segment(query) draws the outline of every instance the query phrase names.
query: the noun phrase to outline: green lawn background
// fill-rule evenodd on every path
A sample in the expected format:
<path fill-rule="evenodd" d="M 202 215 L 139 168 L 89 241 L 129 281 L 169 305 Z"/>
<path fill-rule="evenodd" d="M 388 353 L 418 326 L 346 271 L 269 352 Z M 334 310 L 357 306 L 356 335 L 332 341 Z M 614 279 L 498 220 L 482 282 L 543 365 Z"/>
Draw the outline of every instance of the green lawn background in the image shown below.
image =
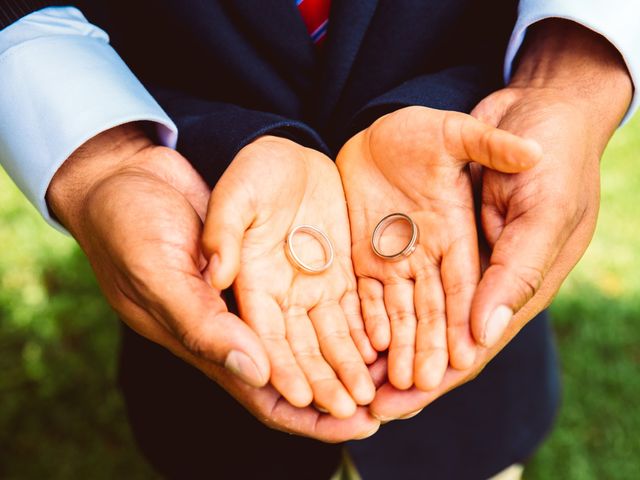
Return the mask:
<path fill-rule="evenodd" d="M 118 328 L 117 320 L 101 297 L 87 263 L 75 243 L 47 226 L 0 170 L 0 479 L 155 478 L 136 451 L 126 423 L 122 402 L 115 387 L 115 362 Z M 563 371 L 563 405 L 553 434 L 527 466 L 525 479 L 640 479 L 640 277 L 640 117 L 616 134 L 603 160 L 602 205 L 597 233 L 586 255 L 564 285 L 552 308 Z"/>

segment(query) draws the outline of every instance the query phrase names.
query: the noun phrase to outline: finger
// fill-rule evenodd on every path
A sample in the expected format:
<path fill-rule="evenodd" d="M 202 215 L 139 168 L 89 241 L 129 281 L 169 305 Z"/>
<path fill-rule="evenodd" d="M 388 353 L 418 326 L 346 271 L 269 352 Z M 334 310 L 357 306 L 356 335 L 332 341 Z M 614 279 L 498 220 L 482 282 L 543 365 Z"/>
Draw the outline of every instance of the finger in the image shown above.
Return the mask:
<path fill-rule="evenodd" d="M 369 373 L 376 388 L 377 389 L 384 384 L 387 380 L 387 356 L 379 356 L 377 360 L 372 364 L 368 366 Z"/>
<path fill-rule="evenodd" d="M 392 282 L 386 283 L 384 287 L 384 298 L 387 311 L 390 319 L 391 331 L 391 338 L 388 357 L 388 374 L 390 382 L 399 389 L 408 389 L 413 383 L 413 370 L 415 351 L 415 341 L 417 322 L 414 305 L 414 285 L 413 280 L 397 279 Z"/>
<path fill-rule="evenodd" d="M 542 149 L 536 141 L 522 138 L 513 134 L 486 124 L 469 115 L 456 112 L 447 112 L 444 121 L 443 132 L 445 144 L 449 153 L 459 160 L 472 160 L 494 170 L 509 173 L 521 172 L 534 166 L 542 159 Z"/>
<path fill-rule="evenodd" d="M 471 305 L 480 274 L 480 263 L 475 228 L 466 235 L 461 236 L 452 243 L 443 257 L 441 268 L 442 281 L 446 298 L 447 333 L 449 355 L 449 361 L 452 367 L 460 370 L 468 368 L 474 363 L 476 352 L 476 343 L 471 333 L 470 318 Z M 474 226 L 473 216 L 467 220 L 467 225 Z"/>
<path fill-rule="evenodd" d="M 271 428 L 288 433 L 316 439 L 328 443 L 336 443 L 366 438 L 374 434 L 379 428 L 380 422 L 371 416 L 366 408 L 359 407 L 352 416 L 346 419 L 340 419 L 321 413 L 314 407 L 299 408 L 292 405 L 278 393 L 271 384 L 258 389 L 238 380 L 236 376 L 213 364 L 194 356 L 162 327 L 152 322 L 145 322 L 153 331 L 146 332 L 180 358 L 198 368 L 227 391 L 262 423 Z M 147 315 L 144 311 L 140 310 L 141 315 Z"/>
<path fill-rule="evenodd" d="M 263 386 L 268 381 L 270 373 L 270 364 L 266 351 L 254 331 L 244 322 L 228 311 L 219 293 L 206 284 L 197 272 L 187 273 L 172 273 L 171 275 L 156 273 L 160 287 L 154 288 L 153 295 L 160 303 L 154 308 L 149 309 L 158 311 L 157 318 L 170 329 L 186 348 L 195 355 L 225 367 L 253 386 Z"/>
<path fill-rule="evenodd" d="M 415 386 L 421 390 L 430 390 L 437 387 L 440 383 L 448 365 L 449 359 L 447 344 L 447 320 L 445 312 L 445 298 L 440 275 L 440 270 L 435 266 L 431 265 L 416 274 L 415 287 L 415 305 L 417 318 L 416 339 L 415 374 Z"/>
<path fill-rule="evenodd" d="M 499 92 L 493 92 L 495 93 L 483 98 L 469 114 L 483 122 L 493 126 L 498 126 L 500 122 L 506 115 L 509 109 L 513 105 L 514 99 L 512 96 L 500 94 L 496 94 Z M 505 93 L 503 91 L 499 93 Z"/>
<path fill-rule="evenodd" d="M 339 419 L 330 415 L 322 414 L 312 407 L 298 408 L 280 396 L 272 385 L 258 389 L 237 381 L 235 375 L 227 374 L 223 369 L 196 356 L 156 324 L 156 328 L 143 332 L 153 338 L 184 360 L 196 366 L 212 378 L 227 390 L 269 427 L 279 430 L 331 443 L 336 443 L 356 439 L 364 439 L 374 434 L 379 429 L 379 422 L 371 416 L 365 408 L 359 407 L 348 419 Z M 377 362 L 372 368 L 384 368 L 383 362 Z M 145 311 L 139 309 L 138 315 L 146 315 Z M 146 322 L 145 325 L 153 326 L 153 322 Z"/>
<path fill-rule="evenodd" d="M 244 234 L 255 218 L 255 211 L 250 197 L 245 188 L 238 186 L 233 187 L 233 182 L 223 176 L 212 192 L 207 213 L 202 240 L 204 255 L 210 260 L 209 279 L 213 287 L 222 290 L 226 289 L 232 284 L 239 272 L 241 251 Z"/>
<path fill-rule="evenodd" d="M 296 359 L 311 386 L 315 404 L 319 407 L 327 411 L 337 418 L 347 418 L 355 413 L 356 405 L 343 385 L 338 379 L 334 371 L 322 356 L 316 333 L 305 309 L 298 307 L 290 307 L 285 314 L 285 319 L 287 327 L 287 338 Z"/>
<path fill-rule="evenodd" d="M 378 280 L 361 276 L 358 280 L 358 291 L 367 334 L 374 348 L 378 351 L 383 351 L 389 348 L 391 335 L 389 319 L 385 305 L 384 298 L 384 287 Z"/>
<path fill-rule="evenodd" d="M 448 369 L 440 385 L 435 389 L 426 392 L 420 390 L 415 387 L 407 390 L 400 390 L 394 387 L 389 382 L 378 389 L 375 399 L 369 407 L 371 414 L 377 419 L 383 422 L 387 422 L 407 416 L 422 409 L 452 389 L 464 382 L 469 378 L 469 372 L 456 370 L 452 369 Z"/>
<path fill-rule="evenodd" d="M 345 294 L 340 302 L 340 306 L 345 316 L 351 336 L 351 337 L 366 364 L 371 364 L 377 359 L 377 352 L 373 347 L 364 327 L 364 323 L 361 312 L 360 302 L 356 291 L 350 291 Z"/>
<path fill-rule="evenodd" d="M 500 339 L 509 325 L 513 316 L 539 289 L 547 272 L 557 256 L 565 241 L 564 235 L 555 228 L 543 221 L 534 219 L 525 214 L 519 217 L 503 229 L 495 243 L 488 267 L 481 279 L 472 302 L 471 317 L 471 324 L 473 335 L 477 342 L 487 347 L 495 345 Z"/>
<path fill-rule="evenodd" d="M 291 349 L 287 336 L 284 317 L 280 307 L 269 295 L 257 293 L 250 293 L 240 297 L 240 308 L 242 316 L 256 332 L 264 344 L 271 366 L 271 383 L 293 406 L 302 407 L 309 405 L 313 399 L 312 389 L 308 382 Z"/>
<path fill-rule="evenodd" d="M 269 412 L 269 420 L 268 425 L 279 430 L 316 439 L 329 443 L 337 443 L 352 440 L 357 440 L 370 437 L 378 431 L 380 425 L 379 421 L 372 417 L 366 408 L 360 406 L 353 415 L 345 419 L 336 418 L 328 414 L 324 414 L 312 408 L 298 409 L 281 400 Z"/>
<path fill-rule="evenodd" d="M 350 336 L 345 315 L 337 302 L 325 302 L 315 307 L 308 313 L 318 337 L 321 351 L 324 357 L 334 370 L 355 401 L 361 405 L 370 404 L 375 394 L 375 388 L 365 364 Z"/>

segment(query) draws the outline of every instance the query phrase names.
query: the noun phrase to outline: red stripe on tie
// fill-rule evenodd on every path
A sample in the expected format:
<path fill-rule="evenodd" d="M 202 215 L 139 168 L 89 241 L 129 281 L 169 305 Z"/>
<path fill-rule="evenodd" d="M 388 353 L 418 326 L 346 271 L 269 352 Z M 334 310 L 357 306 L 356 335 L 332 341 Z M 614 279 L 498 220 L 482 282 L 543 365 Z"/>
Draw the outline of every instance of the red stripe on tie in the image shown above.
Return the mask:
<path fill-rule="evenodd" d="M 300 12 L 302 16 L 310 36 L 312 36 L 314 43 L 319 44 L 323 41 L 326 36 L 326 27 L 325 23 L 328 21 L 329 17 L 330 6 L 331 0 L 303 0 L 298 6 Z"/>

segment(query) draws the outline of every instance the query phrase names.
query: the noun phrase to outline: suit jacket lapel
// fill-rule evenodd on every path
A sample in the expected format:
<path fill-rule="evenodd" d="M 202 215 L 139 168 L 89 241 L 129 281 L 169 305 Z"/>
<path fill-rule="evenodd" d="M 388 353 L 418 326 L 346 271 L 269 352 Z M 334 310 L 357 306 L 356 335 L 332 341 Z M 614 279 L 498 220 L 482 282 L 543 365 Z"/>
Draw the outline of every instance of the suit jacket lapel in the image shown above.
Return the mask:
<path fill-rule="evenodd" d="M 322 101 L 318 108 L 318 113 L 321 120 L 327 120 L 336 105 L 348 79 L 351 69 L 361 45 L 368 27 L 377 7 L 378 0 L 332 0 L 329 27 L 326 42 L 326 63 L 319 97 Z"/>

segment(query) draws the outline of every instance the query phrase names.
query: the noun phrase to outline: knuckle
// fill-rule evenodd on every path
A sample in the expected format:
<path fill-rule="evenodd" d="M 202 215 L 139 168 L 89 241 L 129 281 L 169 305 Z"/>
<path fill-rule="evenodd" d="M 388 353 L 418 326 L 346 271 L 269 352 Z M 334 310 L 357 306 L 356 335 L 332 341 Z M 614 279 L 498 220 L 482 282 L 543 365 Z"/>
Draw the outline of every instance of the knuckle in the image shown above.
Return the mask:
<path fill-rule="evenodd" d="M 427 328 L 431 330 L 436 327 L 440 324 L 446 322 L 446 316 L 445 311 L 441 308 L 436 307 L 432 307 L 422 312 L 417 316 L 417 320 L 419 328 Z"/>
<path fill-rule="evenodd" d="M 446 296 L 453 296 L 457 297 L 462 296 L 468 296 L 475 290 L 476 284 L 472 281 L 460 279 L 448 283 L 445 288 Z"/>
<path fill-rule="evenodd" d="M 494 158 L 494 154 L 493 150 L 494 140 L 498 132 L 499 131 L 495 129 L 489 128 L 482 133 L 479 139 L 479 151 L 488 153 L 488 159 L 490 160 Z M 489 163 L 493 165 L 493 161 Z"/>
<path fill-rule="evenodd" d="M 523 303 L 532 298 L 542 285 L 544 278 L 543 272 L 538 268 L 530 266 L 520 266 L 513 274 L 514 285 L 521 303 Z"/>
<path fill-rule="evenodd" d="M 257 333 L 261 340 L 266 343 L 273 345 L 280 345 L 285 344 L 286 340 L 283 332 L 266 331 L 262 331 L 258 330 Z"/>
<path fill-rule="evenodd" d="M 337 387 L 338 380 L 332 370 L 330 370 L 310 380 L 310 384 L 313 390 L 315 391 Z"/>
<path fill-rule="evenodd" d="M 282 371 L 285 370 L 298 370 L 299 366 L 292 354 L 288 352 L 272 352 L 269 356 L 274 370 Z"/>
<path fill-rule="evenodd" d="M 441 129 L 441 139 L 447 152 L 454 152 L 458 149 L 457 145 L 461 145 L 466 151 L 466 144 L 461 141 L 463 136 L 461 129 L 462 124 L 460 120 L 460 114 L 456 112 L 447 111 L 442 118 Z"/>
<path fill-rule="evenodd" d="M 357 289 L 357 293 L 359 298 L 362 303 L 368 303 L 372 304 L 381 301 L 381 289 L 376 289 L 376 291 L 368 284 L 362 281 L 360 281 Z"/>
<path fill-rule="evenodd" d="M 343 373 L 348 372 L 353 372 L 358 373 L 362 371 L 362 370 L 366 368 L 362 360 L 357 358 L 353 358 L 351 359 L 340 359 L 338 362 L 338 370 Z"/>
<path fill-rule="evenodd" d="M 183 346 L 197 357 L 204 357 L 209 350 L 210 345 L 207 336 L 199 329 L 180 329 L 176 332 L 179 340 Z"/>
<path fill-rule="evenodd" d="M 383 301 L 380 295 L 372 292 L 360 292 L 359 295 L 361 303 L 365 306 L 370 306 L 372 307 L 379 303 Z"/>
<path fill-rule="evenodd" d="M 416 316 L 414 310 L 404 309 L 400 309 L 389 313 L 389 318 L 392 323 L 402 323 L 400 324 L 415 323 L 416 321 Z"/>
<path fill-rule="evenodd" d="M 375 312 L 368 312 L 365 316 L 365 321 L 367 325 L 387 324 L 389 321 L 387 315 L 380 311 Z"/>
<path fill-rule="evenodd" d="M 314 345 L 303 345 L 301 346 L 297 346 L 293 348 L 294 353 L 297 358 L 309 360 L 316 360 L 321 357 L 321 353 L 318 347 Z"/>
<path fill-rule="evenodd" d="M 444 356 L 448 357 L 448 348 L 444 345 L 436 344 L 438 345 L 433 344 L 421 345 L 419 342 L 416 347 L 416 361 L 432 361 L 435 356 L 440 357 Z"/>
<path fill-rule="evenodd" d="M 358 344 L 364 341 L 365 341 L 369 340 L 364 327 L 358 327 L 356 328 L 351 328 L 350 330 L 350 334 L 355 343 Z"/>
<path fill-rule="evenodd" d="M 430 280 L 434 280 L 440 281 L 440 273 L 439 269 L 434 268 L 430 265 L 424 264 L 415 268 L 414 273 L 414 279 L 417 283 L 417 281 L 423 281 L 425 282 Z"/>
<path fill-rule="evenodd" d="M 406 352 L 412 355 L 414 354 L 416 346 L 413 342 L 401 341 L 397 341 L 391 344 L 390 349 L 396 354 L 400 354 Z"/>
<path fill-rule="evenodd" d="M 325 332 L 321 335 L 319 335 L 319 340 L 321 343 L 338 342 L 345 342 L 351 340 L 350 332 L 345 328 L 337 328 L 332 330 Z"/>

